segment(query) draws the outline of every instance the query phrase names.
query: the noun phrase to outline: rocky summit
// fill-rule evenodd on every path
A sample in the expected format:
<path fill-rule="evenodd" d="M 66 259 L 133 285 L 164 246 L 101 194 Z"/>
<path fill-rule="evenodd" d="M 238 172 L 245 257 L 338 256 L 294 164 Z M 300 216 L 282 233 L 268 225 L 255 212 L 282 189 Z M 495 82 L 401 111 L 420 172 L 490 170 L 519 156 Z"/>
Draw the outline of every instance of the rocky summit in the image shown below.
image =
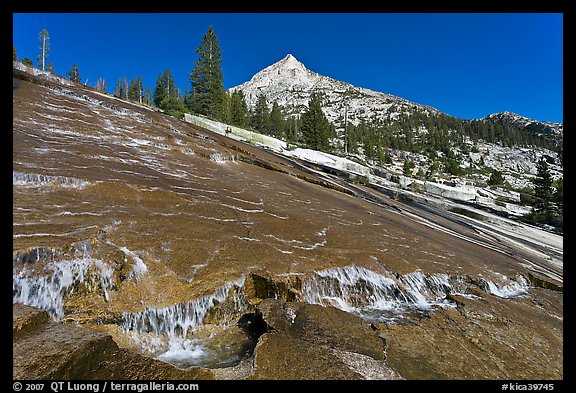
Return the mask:
<path fill-rule="evenodd" d="M 563 378 L 563 271 L 561 237 L 531 226 L 433 198 L 404 194 L 362 182 L 360 177 L 294 156 L 284 155 L 166 115 L 148 107 L 130 103 L 49 74 L 18 66 L 13 71 L 13 378 L 18 379 L 325 379 L 532 379 L 555 380 Z M 298 64 L 289 57 L 284 61 L 298 73 Z"/>

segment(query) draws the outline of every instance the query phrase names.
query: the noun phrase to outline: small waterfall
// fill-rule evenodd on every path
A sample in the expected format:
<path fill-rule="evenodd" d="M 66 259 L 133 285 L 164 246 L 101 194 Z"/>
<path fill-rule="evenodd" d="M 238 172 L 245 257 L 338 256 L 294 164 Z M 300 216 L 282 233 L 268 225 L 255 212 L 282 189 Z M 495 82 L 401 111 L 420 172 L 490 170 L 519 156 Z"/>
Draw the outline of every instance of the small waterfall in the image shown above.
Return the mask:
<path fill-rule="evenodd" d="M 63 317 L 64 313 L 63 303 L 66 296 L 72 294 L 82 283 L 88 292 L 100 292 L 108 302 L 108 292 L 115 286 L 112 279 L 114 268 L 100 259 L 85 257 L 46 263 L 41 266 L 34 264 L 15 265 L 13 275 L 13 303 L 21 303 L 39 308 L 47 312 L 53 319 L 58 320 Z"/>
<path fill-rule="evenodd" d="M 138 255 L 125 247 L 118 247 L 126 256 L 130 256 L 134 262 L 132 267 L 132 271 L 129 273 L 128 278 L 135 278 L 137 281 L 140 276 L 148 271 L 148 267 Z"/>
<path fill-rule="evenodd" d="M 389 272 L 385 275 L 374 272 L 370 270 L 352 265 L 341 268 L 327 269 L 319 271 L 305 279 L 302 285 L 302 293 L 305 302 L 326 305 L 332 305 L 346 311 L 355 313 L 368 319 L 382 321 L 394 321 L 404 313 L 412 311 L 430 311 L 434 305 L 446 306 L 452 305 L 445 300 L 446 296 L 454 291 L 449 281 L 448 275 L 427 275 L 417 271 L 401 276 Z"/>
<path fill-rule="evenodd" d="M 149 307 L 139 312 L 126 312 L 122 314 L 123 321 L 121 326 L 126 333 L 131 333 L 132 338 L 144 351 L 165 361 L 181 364 L 193 364 L 198 357 L 205 355 L 201 341 L 192 336 L 194 329 L 202 325 L 205 318 L 217 305 L 225 308 L 224 302 L 228 299 L 231 303 L 229 306 L 231 314 L 247 310 L 247 303 L 244 296 L 239 294 L 239 289 L 244 285 L 245 277 L 243 275 L 240 279 L 226 283 L 217 289 L 213 294 L 200 297 L 191 301 L 160 308 Z"/>
<path fill-rule="evenodd" d="M 81 189 L 91 184 L 90 182 L 74 178 L 62 176 L 54 176 L 30 173 L 24 173 L 13 171 L 13 185 L 20 187 L 40 187 L 57 186 L 67 188 L 76 188 Z"/>
<path fill-rule="evenodd" d="M 494 282 L 490 280 L 483 280 L 486 284 L 488 292 L 496 296 L 503 298 L 510 298 L 525 295 L 528 291 L 529 284 L 527 280 L 522 275 L 518 275 L 515 281 L 511 280 L 503 275 L 499 274 L 497 275 L 501 278 L 502 284 L 499 285 Z"/>
<path fill-rule="evenodd" d="M 227 155 L 219 153 L 214 153 L 209 156 L 209 160 L 219 163 L 224 163 L 234 161 L 238 161 L 238 156 L 236 155 Z"/>

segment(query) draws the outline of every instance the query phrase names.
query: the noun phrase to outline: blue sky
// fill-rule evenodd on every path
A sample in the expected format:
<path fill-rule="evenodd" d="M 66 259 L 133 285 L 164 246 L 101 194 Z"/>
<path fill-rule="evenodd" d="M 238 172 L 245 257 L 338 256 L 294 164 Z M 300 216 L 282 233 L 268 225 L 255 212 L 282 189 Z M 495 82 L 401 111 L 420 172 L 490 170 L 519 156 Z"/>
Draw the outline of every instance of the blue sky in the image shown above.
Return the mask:
<path fill-rule="evenodd" d="M 119 77 L 131 79 L 141 76 L 145 86 L 152 89 L 159 74 L 169 68 L 182 92 L 189 83 L 188 76 L 197 58 L 195 51 L 209 26 L 213 26 L 223 53 L 224 88 L 235 86 L 248 80 L 257 72 L 291 53 L 310 70 L 362 87 L 399 96 L 417 103 L 432 106 L 450 115 L 465 119 L 480 118 L 495 112 L 508 111 L 543 121 L 563 122 L 563 15 L 558 13 L 447 13 L 400 14 L 392 13 L 253 13 L 199 13 L 195 14 L 145 13 L 128 14 L 16 13 L 13 17 L 13 40 L 19 59 L 28 57 L 36 63 L 41 28 L 46 28 L 51 38 L 50 60 L 54 63 L 56 73 L 63 76 L 76 62 L 82 79 L 92 85 L 103 76 L 111 93 Z"/>

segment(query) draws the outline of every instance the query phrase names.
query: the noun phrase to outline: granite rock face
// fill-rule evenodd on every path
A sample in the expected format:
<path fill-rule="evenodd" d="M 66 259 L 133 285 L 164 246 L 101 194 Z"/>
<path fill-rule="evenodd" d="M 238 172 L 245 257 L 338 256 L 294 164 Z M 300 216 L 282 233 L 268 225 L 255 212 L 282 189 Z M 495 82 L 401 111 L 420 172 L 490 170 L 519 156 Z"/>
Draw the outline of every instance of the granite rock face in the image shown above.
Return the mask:
<path fill-rule="evenodd" d="M 22 380 L 49 379 L 75 380 L 84 379 L 214 379 L 211 370 L 194 367 L 184 370 L 180 370 L 170 364 L 146 357 L 118 347 L 111 336 L 87 328 L 52 321 L 46 312 L 20 304 L 13 304 L 13 378 Z"/>
<path fill-rule="evenodd" d="M 357 316 L 330 306 L 326 307 L 296 302 L 288 303 L 273 299 L 266 299 L 259 304 L 255 318 L 261 318 L 266 327 L 267 332 L 262 335 L 254 351 L 254 373 L 251 378 L 260 379 L 403 379 L 387 365 L 385 361 L 386 343 L 377 330 Z"/>
<path fill-rule="evenodd" d="M 76 85 L 20 71 L 13 90 L 13 316 L 14 378 L 119 378 L 321 379 L 524 378 L 561 379 L 563 354 L 563 271 L 561 247 L 553 260 L 544 244 L 535 255 L 522 246 L 527 234 L 539 237 L 539 232 L 519 232 L 517 223 L 506 221 L 515 241 L 505 242 L 488 230 L 493 222 L 473 220 L 437 207 L 407 202 L 288 157 L 284 157 L 140 106 Z M 183 354 L 188 358 L 177 367 L 168 362 Z"/>

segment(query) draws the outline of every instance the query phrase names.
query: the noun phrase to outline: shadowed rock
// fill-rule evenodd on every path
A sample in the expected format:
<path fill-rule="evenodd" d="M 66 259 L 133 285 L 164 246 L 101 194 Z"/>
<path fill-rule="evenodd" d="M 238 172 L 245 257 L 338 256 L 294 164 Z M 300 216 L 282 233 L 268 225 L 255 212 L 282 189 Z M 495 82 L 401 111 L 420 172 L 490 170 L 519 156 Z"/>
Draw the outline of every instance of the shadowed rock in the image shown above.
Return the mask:
<path fill-rule="evenodd" d="M 197 367 L 180 370 L 170 364 L 151 359 L 118 347 L 111 336 L 82 327 L 52 321 L 46 312 L 20 304 L 13 304 L 13 379 L 25 380 L 44 379 L 207 379 L 214 379 L 211 371 Z"/>
<path fill-rule="evenodd" d="M 257 318 L 261 318 L 268 332 L 262 335 L 255 349 L 253 379 L 400 379 L 399 375 L 385 364 L 385 342 L 378 332 L 359 317 L 336 308 L 295 302 L 287 303 L 274 299 L 265 299 L 258 306 Z"/>

